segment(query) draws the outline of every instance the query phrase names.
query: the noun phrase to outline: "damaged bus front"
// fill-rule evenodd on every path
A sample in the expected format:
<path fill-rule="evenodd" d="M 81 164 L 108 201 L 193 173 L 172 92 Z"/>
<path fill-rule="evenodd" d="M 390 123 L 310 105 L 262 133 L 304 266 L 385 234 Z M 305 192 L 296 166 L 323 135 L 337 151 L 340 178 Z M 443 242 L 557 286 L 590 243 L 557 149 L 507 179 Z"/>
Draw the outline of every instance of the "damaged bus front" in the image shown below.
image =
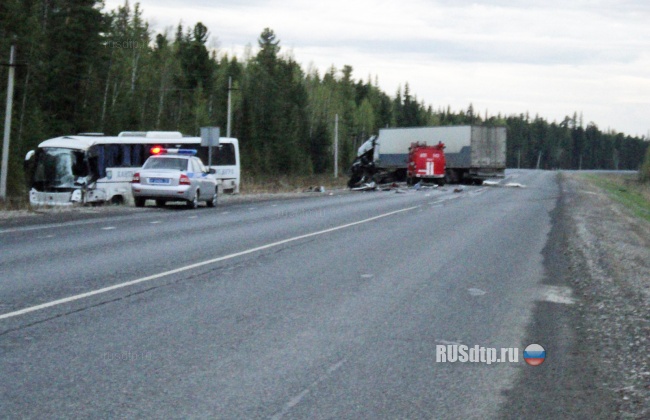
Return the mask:
<path fill-rule="evenodd" d="M 48 140 L 41 143 L 36 151 L 30 151 L 25 158 L 25 171 L 28 179 L 30 204 L 35 206 L 44 205 L 58 206 L 79 203 L 102 203 L 108 201 L 118 204 L 125 202 L 130 196 L 129 183 L 133 173 L 132 166 L 139 167 L 145 157 L 144 147 L 137 145 L 115 145 L 99 144 L 98 139 L 91 136 L 68 136 Z"/>
<path fill-rule="evenodd" d="M 40 148 L 35 152 L 29 152 L 26 158 L 28 172 L 32 174 L 30 186 L 30 204 L 35 205 L 41 204 L 58 205 L 67 205 L 81 201 L 82 196 L 80 188 L 87 182 L 89 173 L 84 151 L 59 147 Z"/>

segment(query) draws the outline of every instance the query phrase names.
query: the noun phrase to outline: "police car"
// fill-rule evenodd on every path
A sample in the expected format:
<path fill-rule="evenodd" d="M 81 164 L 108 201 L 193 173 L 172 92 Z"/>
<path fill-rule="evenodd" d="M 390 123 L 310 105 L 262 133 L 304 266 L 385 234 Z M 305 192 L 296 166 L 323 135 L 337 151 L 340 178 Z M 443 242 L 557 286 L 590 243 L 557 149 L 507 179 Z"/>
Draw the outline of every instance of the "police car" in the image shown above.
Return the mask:
<path fill-rule="evenodd" d="M 195 156 L 197 150 L 189 149 L 172 149 L 152 148 L 152 154 L 143 165 L 142 169 L 134 173 L 131 185 L 132 192 L 136 207 L 143 207 L 147 199 L 154 199 L 158 206 L 164 206 L 167 202 L 178 201 L 185 201 L 188 208 L 195 209 L 200 201 L 205 201 L 208 207 L 215 207 L 217 203 L 218 187 L 214 169 L 207 169 L 199 158 Z"/>

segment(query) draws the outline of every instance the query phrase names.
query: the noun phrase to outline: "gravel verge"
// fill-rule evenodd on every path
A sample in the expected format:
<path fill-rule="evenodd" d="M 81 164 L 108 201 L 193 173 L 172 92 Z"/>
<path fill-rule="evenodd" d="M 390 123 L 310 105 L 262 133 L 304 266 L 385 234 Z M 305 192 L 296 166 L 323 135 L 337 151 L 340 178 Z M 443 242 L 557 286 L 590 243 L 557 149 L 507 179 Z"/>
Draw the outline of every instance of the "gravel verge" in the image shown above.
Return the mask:
<path fill-rule="evenodd" d="M 589 361 L 596 364 L 600 382 L 609 393 L 616 405 L 615 410 L 619 418 L 650 418 L 650 223 L 633 216 L 630 211 L 621 204 L 613 200 L 602 190 L 575 173 L 562 173 L 561 177 L 570 229 L 566 251 L 570 264 L 571 279 L 578 302 L 581 328 L 585 329 L 581 335 L 587 342 L 582 344 L 596 350 L 597 360 Z"/>

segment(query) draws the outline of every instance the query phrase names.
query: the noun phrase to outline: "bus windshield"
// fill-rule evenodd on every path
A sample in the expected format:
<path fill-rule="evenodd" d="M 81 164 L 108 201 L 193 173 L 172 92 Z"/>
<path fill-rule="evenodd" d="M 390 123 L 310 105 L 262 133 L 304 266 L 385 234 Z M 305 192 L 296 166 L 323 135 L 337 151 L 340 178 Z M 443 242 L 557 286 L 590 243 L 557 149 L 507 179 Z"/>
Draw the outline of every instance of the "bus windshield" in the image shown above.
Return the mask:
<path fill-rule="evenodd" d="M 85 163 L 83 151 L 63 148 L 44 148 L 39 150 L 36 156 L 35 168 L 32 185 L 40 191 L 51 191 L 70 190 L 75 188 L 75 181 L 80 177 L 86 177 L 88 174 L 88 169 Z"/>

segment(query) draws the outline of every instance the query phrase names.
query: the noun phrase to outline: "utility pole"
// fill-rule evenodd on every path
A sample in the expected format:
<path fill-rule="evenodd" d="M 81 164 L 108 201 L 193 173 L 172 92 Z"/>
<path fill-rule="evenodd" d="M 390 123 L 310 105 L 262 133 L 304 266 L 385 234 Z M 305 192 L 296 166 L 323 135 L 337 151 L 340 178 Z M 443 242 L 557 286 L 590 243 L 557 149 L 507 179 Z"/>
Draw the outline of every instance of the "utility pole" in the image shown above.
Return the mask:
<path fill-rule="evenodd" d="M 2 164 L 0 175 L 0 200 L 5 201 L 6 199 L 6 188 L 8 172 L 9 149 L 10 143 L 10 135 L 12 115 L 14 81 L 15 69 L 15 45 L 11 44 L 8 77 L 7 98 L 5 114 L 4 137 L 3 141 Z"/>
<path fill-rule="evenodd" d="M 540 168 L 541 159 L 542 155 L 542 151 L 540 149 L 538 156 L 536 168 L 538 171 Z"/>
<path fill-rule="evenodd" d="M 335 127 L 334 148 L 334 178 L 338 178 L 338 118 L 339 118 L 337 113 L 335 116 Z"/>
<path fill-rule="evenodd" d="M 519 169 L 521 168 L 520 164 L 521 160 L 521 149 L 518 150 L 518 151 L 517 168 Z"/>
<path fill-rule="evenodd" d="M 227 130 L 226 137 L 230 138 L 231 134 L 231 101 L 232 81 L 232 77 L 229 77 L 228 88 L 228 92 L 227 107 L 228 105 L 227 114 Z"/>

